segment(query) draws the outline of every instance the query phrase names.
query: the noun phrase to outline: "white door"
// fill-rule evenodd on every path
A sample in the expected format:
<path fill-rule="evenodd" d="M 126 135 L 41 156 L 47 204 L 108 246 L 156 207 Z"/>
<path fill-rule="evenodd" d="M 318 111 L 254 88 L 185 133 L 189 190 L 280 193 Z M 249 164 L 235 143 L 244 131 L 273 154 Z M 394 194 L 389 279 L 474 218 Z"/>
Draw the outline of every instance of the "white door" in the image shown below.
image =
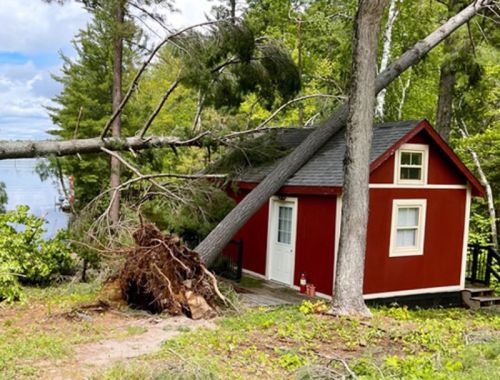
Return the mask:
<path fill-rule="evenodd" d="M 268 276 L 270 279 L 290 285 L 293 285 L 294 266 L 295 254 L 295 244 L 297 209 L 297 199 L 286 198 L 285 200 L 273 199 L 271 200 L 270 227 L 268 258 L 269 269 Z"/>

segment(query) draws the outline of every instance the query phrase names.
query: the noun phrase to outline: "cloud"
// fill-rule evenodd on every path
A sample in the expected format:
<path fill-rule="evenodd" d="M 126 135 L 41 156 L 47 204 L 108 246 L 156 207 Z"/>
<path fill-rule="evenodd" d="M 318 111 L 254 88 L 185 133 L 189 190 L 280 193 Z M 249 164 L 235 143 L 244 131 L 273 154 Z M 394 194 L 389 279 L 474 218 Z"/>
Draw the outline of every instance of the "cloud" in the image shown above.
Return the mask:
<path fill-rule="evenodd" d="M 30 54 L 50 51 L 55 52 L 68 49 L 72 38 L 77 30 L 85 25 L 89 18 L 88 13 L 83 9 L 81 4 L 75 1 L 68 1 L 62 6 L 54 4 L 48 4 L 40 0 L 2 0 L 0 11 L 0 46 L 3 51 Z"/>
<path fill-rule="evenodd" d="M 51 137 L 44 132 L 54 128 L 45 107 L 53 104 L 51 99 L 61 91 L 61 85 L 52 78 L 50 74 L 58 74 L 62 63 L 59 56 L 59 50 L 70 56 L 75 54 L 71 44 L 72 38 L 91 18 L 78 1 L 68 1 L 62 6 L 55 4 L 48 4 L 40 0 L 1 0 L 0 15 L 0 87 L 0 140 L 13 139 L 38 139 Z M 174 13 L 156 8 L 164 13 L 168 24 L 177 28 L 204 21 L 214 3 L 206 0 L 184 0 L 178 2 L 176 6 L 179 11 Z M 149 26 L 155 25 L 154 21 L 148 21 Z M 160 27 L 156 23 L 155 30 Z"/>

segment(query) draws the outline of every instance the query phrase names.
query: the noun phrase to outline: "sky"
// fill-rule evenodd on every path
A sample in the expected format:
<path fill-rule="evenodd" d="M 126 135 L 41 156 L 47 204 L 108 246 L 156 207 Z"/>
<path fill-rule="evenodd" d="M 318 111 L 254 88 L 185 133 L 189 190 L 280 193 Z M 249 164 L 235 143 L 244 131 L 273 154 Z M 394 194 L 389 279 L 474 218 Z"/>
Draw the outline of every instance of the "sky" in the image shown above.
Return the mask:
<path fill-rule="evenodd" d="M 68 0 L 64 6 L 56 4 L 48 4 L 41 0 L 0 0 L 0 139 L 39 139 L 48 137 L 44 132 L 51 127 L 45 106 L 51 105 L 51 100 L 61 89 L 59 84 L 51 78 L 51 74 L 57 74 L 61 66 L 60 52 L 71 57 L 75 54 L 71 44 L 72 39 L 79 29 L 84 27 L 89 20 L 89 15 L 76 0 Z M 206 0 L 177 0 L 175 6 L 179 11 L 168 14 L 169 25 L 179 27 L 203 21 L 214 3 Z"/>
<path fill-rule="evenodd" d="M 45 107 L 52 105 L 51 99 L 60 92 L 61 86 L 50 76 L 59 73 L 62 63 L 60 53 L 72 58 L 76 55 L 71 43 L 80 28 L 84 28 L 90 19 L 89 15 L 76 0 L 67 0 L 65 5 L 48 4 L 42 0 L 0 0 L 0 140 L 33 139 L 51 138 L 45 131 L 54 128 Z M 9 201 L 7 206 L 10 210 L 18 204 L 28 204 L 36 215 L 45 215 L 49 222 L 49 231 L 64 225 L 65 219 L 54 206 L 59 195 L 57 187 L 50 179 L 43 183 L 33 171 L 37 160 L 0 160 L 0 181 L 6 184 Z M 177 0 L 175 3 L 176 13 L 164 13 L 170 27 L 178 28 L 203 21 L 215 2 L 207 0 Z M 150 25 L 159 32 L 164 33 L 154 23 Z M 152 40 L 157 37 L 151 35 Z"/>

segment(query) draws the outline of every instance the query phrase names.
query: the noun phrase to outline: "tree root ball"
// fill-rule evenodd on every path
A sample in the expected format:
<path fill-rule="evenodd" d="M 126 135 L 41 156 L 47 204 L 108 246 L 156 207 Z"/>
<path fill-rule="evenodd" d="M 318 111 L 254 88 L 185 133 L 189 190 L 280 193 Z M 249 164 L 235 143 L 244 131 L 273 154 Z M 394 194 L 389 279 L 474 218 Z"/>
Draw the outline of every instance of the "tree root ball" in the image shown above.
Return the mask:
<path fill-rule="evenodd" d="M 201 261 L 198 254 L 184 246 L 177 236 L 165 235 L 152 224 L 147 224 L 140 227 L 134 234 L 135 246 L 130 252 L 122 270 L 119 275 L 119 281 L 122 294 L 129 305 L 155 313 L 167 312 L 172 315 L 184 314 L 192 319 L 211 318 L 218 314 L 220 301 L 226 301 L 217 288 L 216 278 L 210 273 Z"/>

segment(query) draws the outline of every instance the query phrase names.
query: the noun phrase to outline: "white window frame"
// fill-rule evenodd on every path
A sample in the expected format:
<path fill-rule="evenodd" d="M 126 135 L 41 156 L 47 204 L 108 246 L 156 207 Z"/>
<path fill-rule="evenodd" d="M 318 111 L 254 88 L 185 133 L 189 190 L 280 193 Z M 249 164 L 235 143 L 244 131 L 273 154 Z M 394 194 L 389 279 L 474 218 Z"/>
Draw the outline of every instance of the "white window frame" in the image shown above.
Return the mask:
<path fill-rule="evenodd" d="M 414 256 L 423 255 L 424 253 L 425 232 L 426 218 L 426 211 L 427 199 L 394 199 L 392 209 L 392 211 L 390 245 L 389 256 L 391 257 Z M 398 226 L 398 212 L 400 208 L 418 208 L 419 212 L 416 242 L 416 247 L 397 247 L 396 243 Z"/>
<path fill-rule="evenodd" d="M 428 168 L 429 150 L 429 146 L 424 144 L 403 144 L 396 152 L 395 160 L 394 181 L 395 184 L 408 185 L 406 184 L 417 185 L 426 185 L 428 180 Z M 413 179 L 401 179 L 401 157 L 402 153 L 422 153 L 421 179 L 417 180 Z"/>

